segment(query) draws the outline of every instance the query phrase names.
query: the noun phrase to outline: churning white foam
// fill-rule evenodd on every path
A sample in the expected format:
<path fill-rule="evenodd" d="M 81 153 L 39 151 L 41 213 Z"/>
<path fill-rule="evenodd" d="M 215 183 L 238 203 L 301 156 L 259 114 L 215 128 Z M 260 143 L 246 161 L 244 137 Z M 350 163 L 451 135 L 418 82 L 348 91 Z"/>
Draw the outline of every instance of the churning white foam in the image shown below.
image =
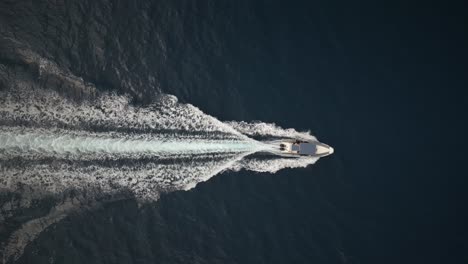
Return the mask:
<path fill-rule="evenodd" d="M 87 136 L 82 133 L 59 131 L 52 131 L 43 129 L 27 130 L 15 127 L 3 132 L 0 128 L 0 158 L 10 158 L 14 157 L 31 158 L 41 158 L 48 157 L 74 159 L 84 160 L 108 158 L 114 159 L 123 158 L 160 157 L 177 158 L 184 155 L 192 155 L 212 153 L 233 153 L 257 151 L 267 147 L 260 143 L 252 140 L 216 139 L 202 138 L 185 138 L 187 139 L 174 138 L 168 135 L 166 139 L 153 138 L 151 135 L 142 135 L 136 138 L 126 135 L 120 137 L 110 136 L 105 133 L 89 133 Z"/>
<path fill-rule="evenodd" d="M 250 136 L 257 136 L 277 138 L 282 138 L 297 139 L 307 141 L 318 141 L 315 137 L 311 135 L 309 131 L 305 132 L 299 132 L 292 128 L 284 129 L 280 127 L 273 123 L 256 122 L 250 123 L 243 121 L 231 121 L 225 123 L 228 124 L 235 129 L 245 135 Z"/>
<path fill-rule="evenodd" d="M 110 186 L 120 186 L 135 193 L 137 197 L 145 200 L 158 197 L 161 190 L 185 189 L 218 173 L 229 169 L 238 170 L 242 168 L 260 172 L 275 172 L 283 168 L 303 167 L 315 162 L 317 158 L 281 158 L 257 160 L 253 159 L 241 160 L 246 156 L 256 152 L 278 153 L 277 146 L 263 142 L 256 141 L 248 136 L 266 136 L 280 138 L 294 138 L 312 141 L 316 140 L 310 133 L 297 131 L 293 129 L 282 129 L 274 124 L 237 122 L 222 122 L 191 105 L 178 103 L 174 96 L 162 95 L 152 105 L 143 107 L 131 105 L 129 97 L 105 94 L 92 101 L 76 102 L 64 98 L 54 91 L 18 89 L 14 91 L 8 91 L 0 93 L 0 167 L 3 175 L 0 187 L 14 188 L 12 182 L 20 183 L 22 180 L 32 186 L 41 186 L 40 182 L 48 182 L 46 189 L 54 190 L 60 192 L 68 188 L 79 188 L 81 181 L 89 185 L 95 184 L 104 189 L 105 182 Z M 104 165 L 107 160 L 117 161 L 112 168 Z M 32 161 L 25 167 L 28 160 Z M 17 162 L 18 158 L 24 162 Z M 100 175 L 94 177 L 88 175 Z"/>
<path fill-rule="evenodd" d="M 274 173 L 281 169 L 303 167 L 313 163 L 319 158 L 301 158 L 279 157 L 258 159 L 250 156 L 258 151 L 279 154 L 278 147 L 270 143 L 254 140 L 250 136 L 297 139 L 312 141 L 316 140 L 310 133 L 280 128 L 274 124 L 238 122 L 222 122 L 191 105 L 178 103 L 174 96 L 161 95 L 154 104 L 147 106 L 131 105 L 129 97 L 105 94 L 92 101 L 77 102 L 71 101 L 52 91 L 16 89 L 18 90 L 0 92 L 0 189 L 12 192 L 19 192 L 26 186 L 33 190 L 35 199 L 43 195 L 59 196 L 70 190 L 86 192 L 86 201 L 99 198 L 104 194 L 130 193 L 140 201 L 156 201 L 162 193 L 177 190 L 186 190 L 224 171 L 245 169 L 250 171 Z M 80 202 L 66 196 L 48 215 L 27 222 L 13 234 L 3 252 L 8 259 L 17 259 L 27 243 L 36 237 L 47 226 L 58 221 L 73 210 L 80 207 Z"/>

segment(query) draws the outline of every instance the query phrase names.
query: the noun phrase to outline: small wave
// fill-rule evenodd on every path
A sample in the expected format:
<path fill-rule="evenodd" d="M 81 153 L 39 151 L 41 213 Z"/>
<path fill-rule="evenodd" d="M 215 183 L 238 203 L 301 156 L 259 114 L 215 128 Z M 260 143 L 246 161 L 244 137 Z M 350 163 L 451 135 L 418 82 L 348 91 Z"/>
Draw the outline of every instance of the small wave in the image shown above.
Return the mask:
<path fill-rule="evenodd" d="M 258 136 L 276 138 L 283 138 L 296 139 L 308 141 L 318 141 L 315 137 L 311 135 L 309 131 L 305 132 L 299 132 L 292 128 L 285 129 L 280 127 L 273 123 L 256 122 L 250 123 L 243 121 L 231 121 L 226 123 L 241 133 L 245 135 L 252 136 Z"/>

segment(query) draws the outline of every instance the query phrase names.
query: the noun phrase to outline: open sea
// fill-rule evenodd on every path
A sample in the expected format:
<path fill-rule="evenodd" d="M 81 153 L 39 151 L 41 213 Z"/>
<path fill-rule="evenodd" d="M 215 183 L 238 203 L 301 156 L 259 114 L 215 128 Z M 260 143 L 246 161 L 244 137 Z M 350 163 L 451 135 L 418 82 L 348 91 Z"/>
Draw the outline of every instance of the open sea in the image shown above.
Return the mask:
<path fill-rule="evenodd" d="M 468 263 L 468 202 L 465 158 L 466 140 L 468 32 L 465 3 L 388 1 L 180 0 L 0 0 L 0 259 L 2 263 L 289 263 Z M 302 157 L 294 158 L 281 155 L 277 142 L 287 139 L 324 142 L 334 148 L 334 154 L 322 158 Z"/>

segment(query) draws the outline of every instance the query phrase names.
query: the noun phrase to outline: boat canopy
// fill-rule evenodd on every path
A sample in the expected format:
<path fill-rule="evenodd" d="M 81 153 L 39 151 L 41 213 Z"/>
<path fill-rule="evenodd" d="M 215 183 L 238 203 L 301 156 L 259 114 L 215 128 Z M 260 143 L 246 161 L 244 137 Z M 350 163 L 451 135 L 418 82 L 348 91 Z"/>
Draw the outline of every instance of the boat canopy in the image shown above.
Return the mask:
<path fill-rule="evenodd" d="M 297 145 L 295 144 L 293 144 L 292 149 L 294 151 L 299 151 L 297 152 L 301 155 L 312 155 L 316 154 L 317 151 L 316 144 L 308 143 L 301 143 Z"/>

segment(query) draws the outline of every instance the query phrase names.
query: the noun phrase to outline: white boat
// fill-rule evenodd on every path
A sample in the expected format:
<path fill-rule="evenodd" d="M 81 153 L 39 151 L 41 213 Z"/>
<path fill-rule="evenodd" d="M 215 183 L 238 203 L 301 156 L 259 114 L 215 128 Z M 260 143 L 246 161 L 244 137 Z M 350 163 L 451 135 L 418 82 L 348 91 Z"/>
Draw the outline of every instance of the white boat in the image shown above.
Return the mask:
<path fill-rule="evenodd" d="M 285 154 L 297 155 L 302 156 L 307 156 L 322 157 L 330 155 L 334 152 L 333 148 L 323 143 L 317 142 L 309 142 L 301 141 L 295 140 L 297 141 L 284 141 L 280 143 L 280 151 Z"/>

